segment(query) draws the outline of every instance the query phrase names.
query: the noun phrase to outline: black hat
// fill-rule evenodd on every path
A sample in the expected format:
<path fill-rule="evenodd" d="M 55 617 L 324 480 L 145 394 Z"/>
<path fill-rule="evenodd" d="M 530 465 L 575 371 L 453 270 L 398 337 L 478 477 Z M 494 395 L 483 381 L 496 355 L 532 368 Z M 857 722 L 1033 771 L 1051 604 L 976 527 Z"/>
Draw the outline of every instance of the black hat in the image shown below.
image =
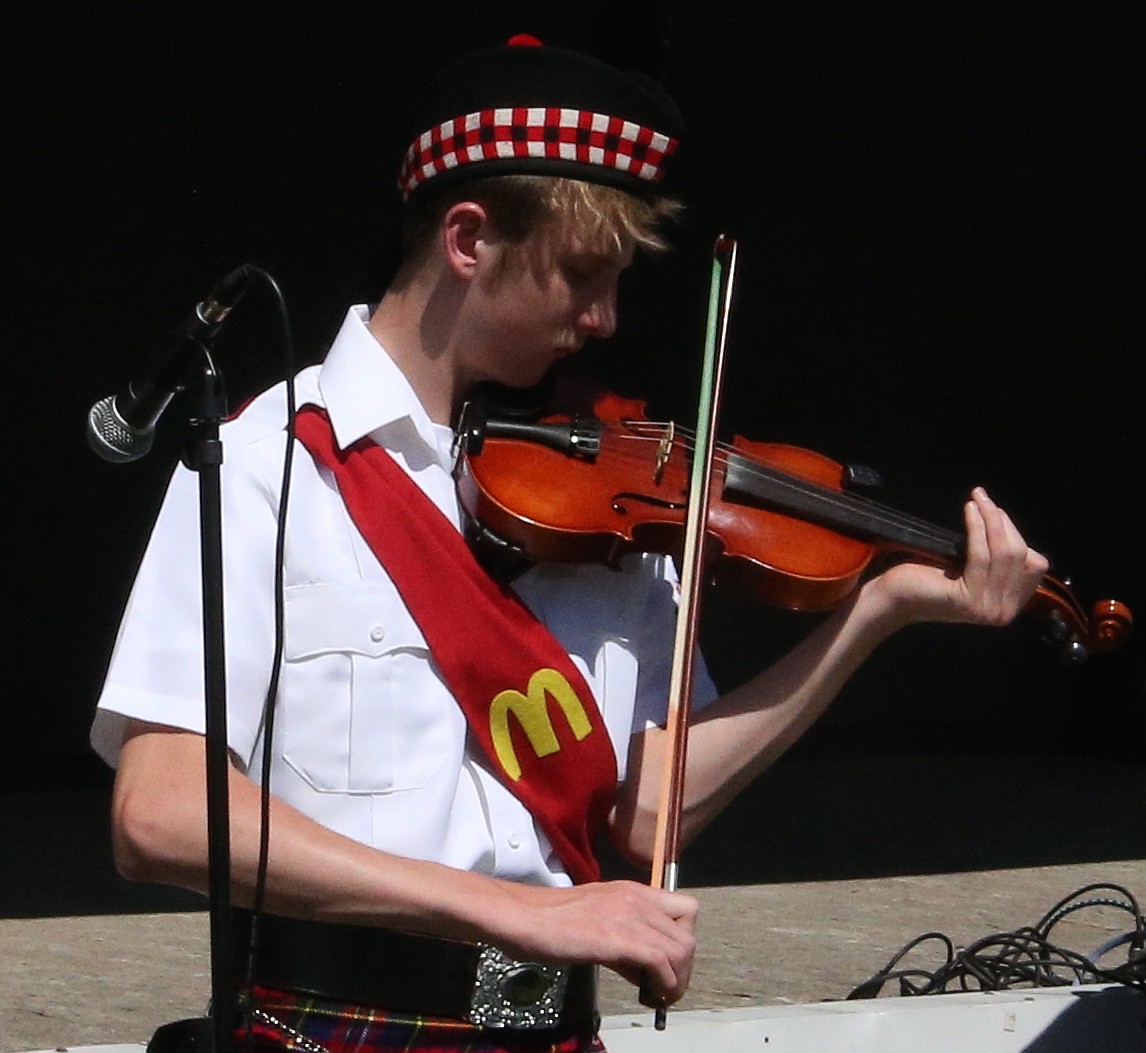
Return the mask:
<path fill-rule="evenodd" d="M 648 193 L 663 178 L 667 159 L 677 148 L 682 122 L 679 110 L 661 86 L 647 75 L 621 70 L 581 53 L 543 46 L 533 37 L 515 37 L 505 46 L 474 52 L 441 71 L 418 95 L 419 100 L 410 133 L 412 141 L 404 157 L 398 181 L 404 199 L 429 183 L 438 188 L 469 178 L 505 174 L 540 173 L 611 185 L 636 193 Z"/>

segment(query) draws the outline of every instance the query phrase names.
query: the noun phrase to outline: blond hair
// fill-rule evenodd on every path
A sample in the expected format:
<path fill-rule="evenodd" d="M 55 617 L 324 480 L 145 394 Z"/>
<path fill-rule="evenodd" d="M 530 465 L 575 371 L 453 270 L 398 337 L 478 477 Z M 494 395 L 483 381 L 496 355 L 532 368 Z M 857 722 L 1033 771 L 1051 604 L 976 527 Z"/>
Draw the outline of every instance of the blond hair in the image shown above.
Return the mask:
<path fill-rule="evenodd" d="M 407 260 L 415 259 L 424 252 L 446 211 L 459 201 L 472 200 L 484 205 L 497 231 L 512 245 L 522 245 L 534 234 L 544 230 L 558 231 L 597 251 L 610 252 L 630 243 L 650 253 L 660 253 L 668 247 L 660 228 L 665 221 L 674 218 L 683 206 L 669 197 L 639 197 L 619 188 L 549 175 L 521 174 L 473 179 L 424 201 L 411 201 L 403 228 L 403 249 Z"/>

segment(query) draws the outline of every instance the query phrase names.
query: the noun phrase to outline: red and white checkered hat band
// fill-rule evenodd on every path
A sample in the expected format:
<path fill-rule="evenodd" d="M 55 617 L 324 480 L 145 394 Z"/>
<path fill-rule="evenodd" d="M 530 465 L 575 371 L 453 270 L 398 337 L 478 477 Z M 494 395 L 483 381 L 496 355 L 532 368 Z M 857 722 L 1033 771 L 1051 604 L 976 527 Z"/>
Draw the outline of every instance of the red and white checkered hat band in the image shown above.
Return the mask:
<path fill-rule="evenodd" d="M 518 159 L 535 159 L 603 167 L 651 183 L 663 177 L 663 162 L 677 148 L 678 140 L 627 120 L 578 109 L 545 107 L 489 108 L 451 119 L 422 134 L 407 150 L 397 182 L 404 197 L 433 176 L 475 162 Z"/>

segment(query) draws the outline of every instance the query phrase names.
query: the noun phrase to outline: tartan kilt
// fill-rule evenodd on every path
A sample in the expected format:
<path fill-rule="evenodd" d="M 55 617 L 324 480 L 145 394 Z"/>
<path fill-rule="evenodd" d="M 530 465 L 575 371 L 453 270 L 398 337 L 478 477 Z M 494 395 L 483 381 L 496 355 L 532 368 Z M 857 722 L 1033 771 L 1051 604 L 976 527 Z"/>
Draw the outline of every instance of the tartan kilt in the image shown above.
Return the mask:
<path fill-rule="evenodd" d="M 255 985 L 251 997 L 250 1027 L 254 1053 L 290 1050 L 294 1053 L 405 1053 L 410 1050 L 425 1053 L 607 1053 L 597 1035 L 563 1031 L 520 1031 L 490 1030 L 459 1020 L 405 1015 L 374 1008 L 320 999 L 311 995 Z M 246 1021 L 235 1031 L 236 1051 L 242 1053 L 248 1034 Z"/>

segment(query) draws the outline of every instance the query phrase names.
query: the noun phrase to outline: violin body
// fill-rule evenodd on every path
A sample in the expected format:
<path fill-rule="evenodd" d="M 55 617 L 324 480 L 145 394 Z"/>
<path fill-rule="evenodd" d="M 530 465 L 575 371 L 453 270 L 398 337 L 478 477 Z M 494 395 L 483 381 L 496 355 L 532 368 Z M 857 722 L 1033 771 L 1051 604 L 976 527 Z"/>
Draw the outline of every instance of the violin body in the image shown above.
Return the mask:
<path fill-rule="evenodd" d="M 473 428 L 459 467 L 458 492 L 469 515 L 533 562 L 593 562 L 614 565 L 629 551 L 651 551 L 679 557 L 683 541 L 692 458 L 691 438 L 671 425 L 648 422 L 643 403 L 606 394 L 595 402 L 593 421 L 575 421 L 561 414 L 540 418 L 538 431 L 515 425 L 507 436 L 496 421 L 484 420 Z M 888 553 L 955 569 L 962 563 L 963 538 L 851 491 L 846 467 L 812 450 L 736 438 L 714 457 L 704 555 L 708 578 L 789 610 L 822 611 L 835 607 L 853 592 L 876 557 Z M 1119 646 L 1133 625 L 1130 611 L 1117 601 L 1103 600 L 1088 616 L 1063 582 L 1047 577 L 1029 605 L 1049 615 L 1052 635 L 1062 640 L 1072 661 Z M 544 429 L 567 428 L 581 437 L 558 443 Z"/>
<path fill-rule="evenodd" d="M 658 460 L 661 438 L 651 437 L 631 415 L 613 421 L 602 431 L 600 454 L 594 462 L 578 460 L 524 439 L 487 439 L 480 456 L 466 458 L 458 489 L 468 513 L 496 535 L 517 546 L 533 562 L 584 562 L 614 565 L 628 552 L 643 551 L 680 556 L 689 489 L 690 454 L 683 436 L 669 436 Z M 854 589 L 876 552 L 872 545 L 782 513 L 736 505 L 718 499 L 724 487 L 724 472 L 718 469 L 713 477 L 706 561 L 712 579 L 791 610 L 823 610 L 836 606 Z M 750 443 L 738 438 L 733 446 L 753 458 L 839 489 L 843 467 L 815 452 L 777 444 Z"/>

